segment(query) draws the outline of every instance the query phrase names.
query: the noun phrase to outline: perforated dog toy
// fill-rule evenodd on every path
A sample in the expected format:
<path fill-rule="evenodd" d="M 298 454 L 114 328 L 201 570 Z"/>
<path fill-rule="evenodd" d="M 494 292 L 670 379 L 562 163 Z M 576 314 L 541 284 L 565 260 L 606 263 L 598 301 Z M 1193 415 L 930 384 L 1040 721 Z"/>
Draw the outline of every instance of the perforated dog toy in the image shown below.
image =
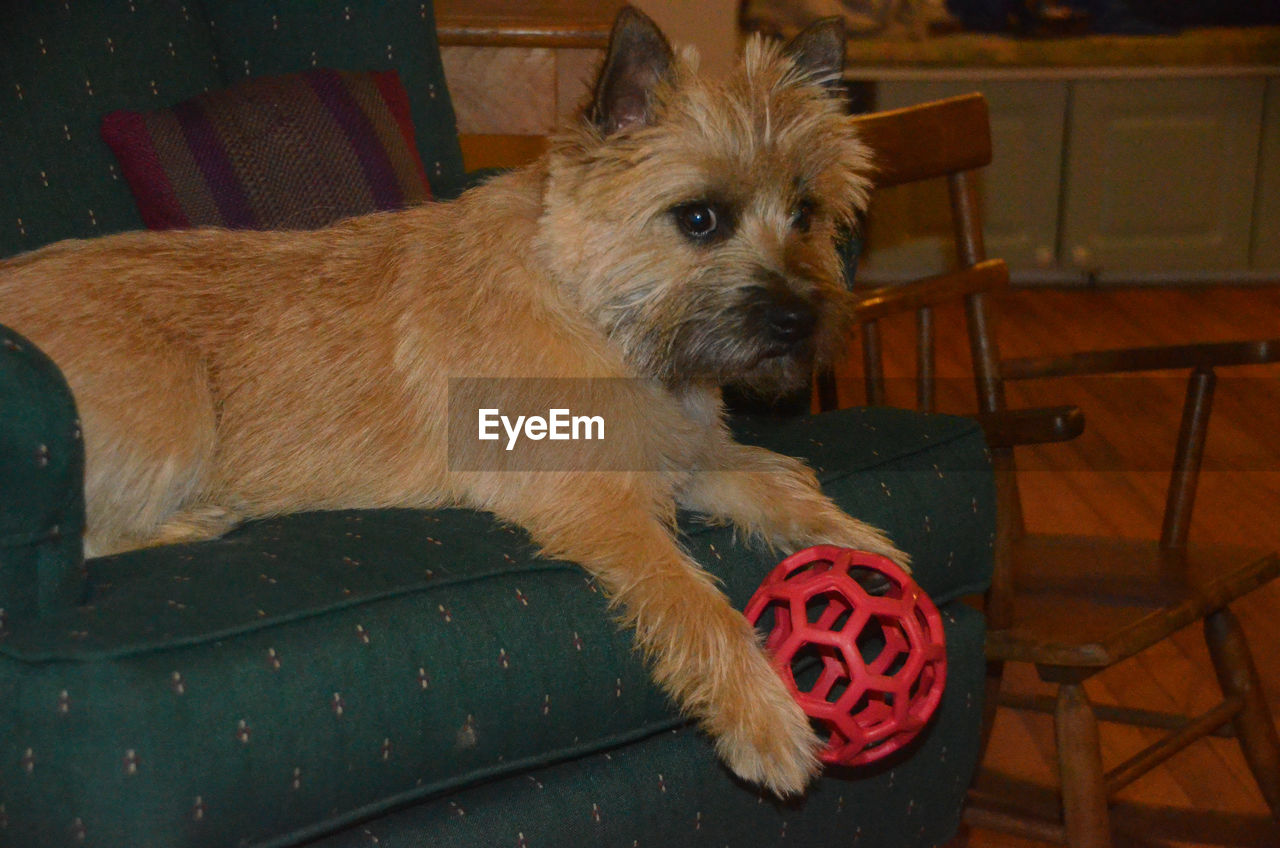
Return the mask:
<path fill-rule="evenodd" d="M 829 734 L 820 758 L 825 763 L 852 766 L 870 763 L 906 746 L 924 728 L 940 702 L 946 678 L 946 656 L 941 617 L 934 603 L 902 569 L 883 556 L 835 546 L 814 546 L 791 555 L 769 573 L 744 610 L 752 624 L 770 628 L 766 642 L 774 666 L 819 732 Z"/>

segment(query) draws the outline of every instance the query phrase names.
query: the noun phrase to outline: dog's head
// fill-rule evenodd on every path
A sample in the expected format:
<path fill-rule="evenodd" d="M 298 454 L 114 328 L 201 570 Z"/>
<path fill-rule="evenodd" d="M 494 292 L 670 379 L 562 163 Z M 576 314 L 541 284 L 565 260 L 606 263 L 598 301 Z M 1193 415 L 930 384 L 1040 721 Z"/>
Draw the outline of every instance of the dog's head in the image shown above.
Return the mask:
<path fill-rule="evenodd" d="M 674 386 L 690 383 L 733 384 L 768 394 L 786 391 L 809 379 L 814 361 L 833 354 L 847 325 L 849 303 L 834 242 L 839 227 L 851 225 L 868 198 L 870 163 L 837 90 L 844 54 L 844 34 L 838 20 L 818 22 L 783 47 L 757 39 L 748 43 L 742 61 L 727 79 L 711 81 L 696 75 L 696 57 L 676 55 L 654 23 L 634 9 L 625 9 L 615 23 L 606 59 L 580 125 L 556 139 L 549 156 L 541 246 L 569 296 L 614 340 L 637 370 Z"/>

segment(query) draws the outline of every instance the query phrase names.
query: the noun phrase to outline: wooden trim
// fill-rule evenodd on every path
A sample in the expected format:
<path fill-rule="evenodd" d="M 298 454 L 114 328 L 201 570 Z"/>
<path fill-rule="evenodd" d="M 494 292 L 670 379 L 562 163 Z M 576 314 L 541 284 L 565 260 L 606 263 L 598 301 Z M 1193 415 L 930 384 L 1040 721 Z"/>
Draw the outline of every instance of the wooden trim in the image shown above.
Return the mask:
<path fill-rule="evenodd" d="M 607 45 L 608 37 L 607 31 L 602 35 L 569 28 L 542 27 L 532 26 L 497 30 L 487 25 L 458 23 L 449 28 L 439 30 L 441 46 L 580 48 L 602 49 Z"/>
<path fill-rule="evenodd" d="M 845 67 L 845 78 L 860 82 L 941 81 L 971 82 L 977 87 L 992 81 L 1045 81 L 1183 79 L 1268 77 L 1280 75 L 1280 66 L 1263 64 L 1234 66 L 1167 66 L 1133 67 L 1112 66 L 1104 67 L 1032 67 L 1010 68 L 984 67 L 894 67 L 882 65 L 864 65 Z"/>
<path fill-rule="evenodd" d="M 616 0 L 562 0 L 556 3 L 533 3 L 515 4 L 501 0 L 435 0 L 435 9 L 437 36 L 441 46 L 588 48 L 603 49 L 607 44 L 613 21 L 617 13 L 625 4 Z"/>
<path fill-rule="evenodd" d="M 471 171 L 486 168 L 514 168 L 523 166 L 537 159 L 547 149 L 548 139 L 544 136 L 501 134 L 460 134 L 459 139 L 465 169 Z"/>

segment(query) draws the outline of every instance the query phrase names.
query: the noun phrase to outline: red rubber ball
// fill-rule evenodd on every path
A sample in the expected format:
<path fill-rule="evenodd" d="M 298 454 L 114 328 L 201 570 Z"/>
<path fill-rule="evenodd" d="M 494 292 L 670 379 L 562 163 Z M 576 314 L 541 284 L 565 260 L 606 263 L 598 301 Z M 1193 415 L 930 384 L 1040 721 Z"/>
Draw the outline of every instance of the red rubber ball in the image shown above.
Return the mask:
<path fill-rule="evenodd" d="M 817 730 L 828 737 L 820 757 L 823 762 L 848 766 L 862 765 L 881 759 L 908 744 L 924 728 L 940 703 L 946 678 L 946 651 L 941 617 L 935 605 L 906 572 L 884 556 L 833 546 L 817 546 L 794 553 L 771 571 L 749 602 L 744 613 L 753 625 L 773 620 L 765 644 L 774 666 Z"/>

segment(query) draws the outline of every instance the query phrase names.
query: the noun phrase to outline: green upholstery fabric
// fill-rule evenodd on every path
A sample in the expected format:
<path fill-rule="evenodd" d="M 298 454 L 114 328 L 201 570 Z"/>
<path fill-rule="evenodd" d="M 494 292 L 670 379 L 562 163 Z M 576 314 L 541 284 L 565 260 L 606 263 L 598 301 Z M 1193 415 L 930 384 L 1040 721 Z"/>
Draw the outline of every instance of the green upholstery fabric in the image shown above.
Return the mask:
<path fill-rule="evenodd" d="M 680 726 L 585 574 L 572 565 L 538 558 L 523 533 L 468 510 L 308 513 L 249 524 L 219 541 L 147 550 L 89 561 L 88 601 L 10 627 L 0 650 L 0 802 L 6 839 L 20 847 L 76 843 L 122 844 L 144 828 L 157 845 L 286 844 L 417 799 L 437 798 L 460 787 L 602 752 Z M 916 557 L 918 578 L 940 603 L 983 585 L 989 567 L 992 498 L 981 435 L 969 421 L 881 410 L 854 410 L 796 421 L 751 421 L 742 427 L 754 440 L 809 456 L 831 494 L 853 512 L 884 523 Z M 720 576 L 740 607 L 775 560 L 774 555 L 734 544 L 730 531 L 685 521 L 685 542 L 692 554 Z M 941 746 L 976 746 L 978 673 L 967 674 L 961 661 L 951 670 L 948 698 L 963 704 L 965 733 L 936 730 Z M 972 770 L 972 755 L 956 755 L 937 778 L 963 786 Z M 931 797 L 954 820 L 962 790 Z M 712 760 L 704 740 L 669 756 Z M 981 637 L 956 638 L 952 652 L 981 652 Z M 721 775 L 722 804 L 744 791 Z M 31 408 L 50 404 L 43 387 L 25 397 Z M 882 776 L 846 785 L 849 793 L 866 793 Z M 913 784 L 899 802 L 925 798 Z"/>
<path fill-rule="evenodd" d="M 448 200 L 463 191 L 465 181 L 454 113 L 447 90 L 435 32 L 433 3 L 414 0 L 363 0 L 319 3 L 307 0 L 205 0 L 201 4 L 213 25 L 211 30 L 227 83 L 253 76 L 276 75 L 324 67 L 354 71 L 397 69 L 409 96 L 419 149 L 435 197 Z"/>
<path fill-rule="evenodd" d="M 990 458 L 978 425 L 969 419 L 888 408 L 855 408 L 832 414 L 775 419 L 742 417 L 731 422 L 737 440 L 805 459 L 817 473 L 825 491 L 851 514 L 886 531 L 901 548 L 913 557 L 913 577 L 940 604 L 987 589 L 994 543 L 994 481 L 990 469 Z M 739 596 L 728 586 L 733 601 L 744 607 L 749 594 Z M 761 567 L 773 561 L 766 555 L 755 564 Z"/>
<path fill-rule="evenodd" d="M 143 227 L 132 197 L 109 149 L 99 138 L 100 117 L 116 109 L 148 110 L 167 106 L 223 84 L 215 60 L 215 48 L 206 24 L 199 16 L 197 3 L 180 4 L 166 0 L 135 0 L 131 3 L 52 3 L 39 0 L 6 3 L 0 35 L 0 111 L 5 166 L 0 169 L 0 195 L 6 201 L 0 225 L 0 255 L 11 255 L 69 237 L 88 237 Z"/>
<path fill-rule="evenodd" d="M 57 367 L 31 342 L 0 325 L 0 639 L 13 628 L 23 628 L 39 615 L 67 609 L 83 600 L 81 541 L 84 519 L 83 477 L 84 449 L 73 399 Z"/>
<path fill-rule="evenodd" d="M 0 169 L 0 196 L 8 201 L 0 225 L 0 257 L 24 252 L 61 239 L 90 237 L 144 227 L 130 192 L 98 130 L 103 116 L 118 109 L 150 112 L 245 78 L 325 67 L 355 71 L 397 69 L 409 94 L 419 149 L 435 197 L 448 199 L 463 190 L 466 179 L 436 39 L 432 4 L 401 0 L 350 0 L 322 2 L 311 0 L 209 0 L 181 3 L 170 0 L 135 0 L 107 3 L 55 3 L 42 0 L 22 0 L 6 4 L 0 34 L 0 110 L 5 167 Z"/>
<path fill-rule="evenodd" d="M 421 848 L 473 848 L 477 846 L 545 846 L 625 848 L 636 846 L 762 848 L 769 846 L 892 848 L 941 845 L 953 836 L 958 824 L 957 793 L 963 793 L 976 762 L 981 706 L 972 686 L 951 684 L 934 722 L 908 754 L 852 773 L 832 771 L 812 787 L 802 802 L 780 803 L 728 780 L 705 738 L 684 725 L 593 755 L 490 781 L 347 830 L 316 843 L 315 848 Z M 949 674 L 958 682 L 981 681 L 984 671 L 982 618 L 974 610 L 958 602 L 943 609 L 949 645 Z"/>

